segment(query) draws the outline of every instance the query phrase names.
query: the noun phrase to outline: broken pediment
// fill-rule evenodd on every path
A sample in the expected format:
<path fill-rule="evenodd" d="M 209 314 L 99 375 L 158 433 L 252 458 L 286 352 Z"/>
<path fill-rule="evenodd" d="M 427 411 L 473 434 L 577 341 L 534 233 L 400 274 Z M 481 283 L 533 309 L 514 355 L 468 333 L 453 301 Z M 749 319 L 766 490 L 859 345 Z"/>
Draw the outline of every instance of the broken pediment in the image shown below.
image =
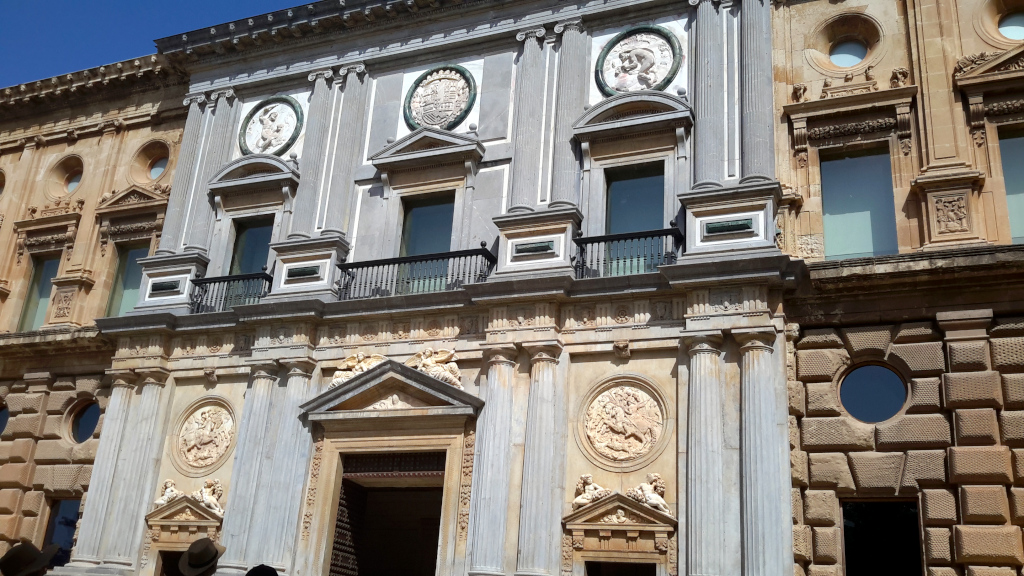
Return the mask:
<path fill-rule="evenodd" d="M 484 403 L 481 399 L 416 369 L 391 360 L 385 360 L 330 388 L 317 397 L 302 405 L 301 409 L 314 421 L 349 420 L 386 417 L 435 416 L 476 416 Z"/>
<path fill-rule="evenodd" d="M 963 87 L 982 82 L 990 82 L 995 80 L 1018 79 L 1024 76 L 1024 45 L 1002 52 L 984 52 L 965 56 L 959 60 L 954 70 L 954 76 L 959 87 Z"/>
<path fill-rule="evenodd" d="M 692 125 L 692 112 L 688 104 L 683 98 L 659 91 L 640 91 L 619 94 L 606 99 L 587 110 L 573 125 L 574 136 L 582 141 L 660 130 L 673 130 L 681 128 L 687 128 Z"/>
<path fill-rule="evenodd" d="M 371 157 L 371 162 L 375 167 L 383 172 L 415 168 L 424 166 L 466 161 L 477 163 L 481 160 L 485 152 L 484 146 L 475 135 L 458 134 L 430 127 L 422 127 L 390 144 Z"/>

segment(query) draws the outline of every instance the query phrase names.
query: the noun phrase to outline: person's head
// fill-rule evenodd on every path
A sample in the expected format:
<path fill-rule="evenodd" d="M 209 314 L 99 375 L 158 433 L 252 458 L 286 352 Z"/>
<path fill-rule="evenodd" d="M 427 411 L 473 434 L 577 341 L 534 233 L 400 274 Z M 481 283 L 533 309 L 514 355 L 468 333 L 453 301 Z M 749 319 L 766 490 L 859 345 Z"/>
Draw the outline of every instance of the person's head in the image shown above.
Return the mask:
<path fill-rule="evenodd" d="M 181 557 L 178 564 L 179 571 L 185 576 L 210 576 L 216 571 L 218 558 L 223 555 L 225 548 L 215 543 L 210 538 L 202 538 L 191 543 L 188 549 Z"/>
<path fill-rule="evenodd" d="M 60 549 L 56 544 L 48 546 L 41 551 L 28 541 L 16 545 L 0 558 L 0 576 L 42 576 L 47 571 L 50 562 Z"/>
<path fill-rule="evenodd" d="M 261 564 L 250 569 L 246 574 L 246 576 L 278 576 L 277 570 L 271 567 L 264 564 Z"/>

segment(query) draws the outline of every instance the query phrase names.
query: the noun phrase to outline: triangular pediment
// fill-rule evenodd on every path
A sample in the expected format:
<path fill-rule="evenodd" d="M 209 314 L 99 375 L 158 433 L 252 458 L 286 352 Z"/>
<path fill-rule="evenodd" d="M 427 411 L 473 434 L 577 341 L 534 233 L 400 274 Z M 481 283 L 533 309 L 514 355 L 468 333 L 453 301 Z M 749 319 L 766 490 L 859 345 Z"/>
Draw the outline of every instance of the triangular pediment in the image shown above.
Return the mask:
<path fill-rule="evenodd" d="M 662 530 L 676 526 L 676 520 L 670 516 L 636 501 L 623 494 L 617 492 L 610 495 L 567 515 L 563 519 L 563 523 L 567 529 L 599 528 L 603 529 L 615 527 L 622 529 L 631 529 Z"/>
<path fill-rule="evenodd" d="M 388 145 L 371 157 L 371 163 L 380 170 L 384 171 L 464 160 L 480 161 L 485 153 L 484 145 L 474 136 L 450 132 L 430 127 L 422 127 Z"/>
<path fill-rule="evenodd" d="M 158 507 L 146 515 L 146 521 L 151 526 L 184 524 L 201 525 L 220 525 L 223 518 L 205 507 L 199 502 L 190 496 L 183 495 L 167 503 Z"/>
<path fill-rule="evenodd" d="M 133 185 L 123 190 L 114 192 L 102 198 L 96 213 L 114 212 L 146 207 L 163 206 L 167 201 L 167 196 L 159 191 L 145 188 L 141 186 Z"/>
<path fill-rule="evenodd" d="M 1019 76 L 1024 77 L 1024 43 L 1004 52 L 984 52 L 963 57 L 958 62 L 954 71 L 958 84 L 971 83 L 972 80 L 981 80 L 996 76 Z"/>
<path fill-rule="evenodd" d="M 364 418 L 428 416 L 446 415 L 457 416 L 476 416 L 484 403 L 481 399 L 416 369 L 391 360 L 386 360 L 329 389 L 300 407 L 314 421 L 359 419 Z"/>

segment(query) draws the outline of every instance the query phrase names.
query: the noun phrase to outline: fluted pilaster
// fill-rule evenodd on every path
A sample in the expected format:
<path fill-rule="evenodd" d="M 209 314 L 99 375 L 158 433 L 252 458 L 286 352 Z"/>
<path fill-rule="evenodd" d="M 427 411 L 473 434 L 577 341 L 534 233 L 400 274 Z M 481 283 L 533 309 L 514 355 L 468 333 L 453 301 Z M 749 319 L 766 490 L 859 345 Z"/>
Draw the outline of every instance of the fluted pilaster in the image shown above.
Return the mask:
<path fill-rule="evenodd" d="M 197 151 L 202 133 L 202 119 L 206 101 L 205 95 L 199 94 L 187 97 L 183 103 L 188 109 L 182 142 L 180 146 L 162 231 L 159 248 L 156 253 L 164 255 L 174 254 L 182 247 L 183 223 L 188 203 L 189 190 L 193 183 L 198 166 L 197 159 Z"/>
<path fill-rule="evenodd" d="M 557 396 L 556 371 L 561 347 L 558 343 L 535 347 L 526 346 L 531 353 L 531 385 L 529 395 L 521 504 L 517 574 L 557 574 L 559 570 L 560 518 L 560 462 L 563 446 L 558 440 L 558 411 L 562 404 Z"/>
<path fill-rule="evenodd" d="M 214 209 L 212 199 L 209 194 L 208 182 L 229 158 L 234 139 L 234 111 L 235 95 L 232 88 L 213 92 L 210 97 L 213 122 L 204 151 L 203 166 L 192 201 L 192 215 L 188 227 L 189 235 L 185 250 L 204 253 L 208 252 L 214 216 Z"/>
<path fill-rule="evenodd" d="M 776 336 L 773 330 L 734 331 L 734 336 L 741 345 L 741 463 L 743 558 L 744 576 L 782 576 L 791 569 L 792 555 L 787 549 L 787 538 L 790 521 L 789 479 L 786 475 L 787 440 L 780 432 L 787 415 L 780 413 L 780 404 L 777 394 L 773 348 Z"/>
<path fill-rule="evenodd" d="M 694 124 L 694 189 L 721 186 L 725 167 L 724 147 L 725 105 L 723 95 L 725 90 L 723 32 L 718 3 L 711 0 L 699 0 L 695 25 L 696 48 L 694 58 L 694 79 L 693 102 Z"/>
<path fill-rule="evenodd" d="M 301 179 L 296 195 L 289 239 L 297 239 L 310 238 L 315 227 L 320 189 L 323 183 L 324 164 L 327 158 L 328 139 L 330 134 L 333 118 L 330 112 L 330 83 L 334 77 L 333 71 L 329 69 L 312 72 L 307 78 L 314 83 L 306 121 L 305 136 L 301 161 Z"/>
<path fill-rule="evenodd" d="M 546 31 L 543 27 L 518 32 L 517 40 L 524 43 L 516 69 L 514 130 L 511 190 L 509 213 L 533 212 L 538 200 L 538 172 L 541 168 L 542 132 L 544 118 L 543 97 L 546 70 L 543 44 Z"/>
<path fill-rule="evenodd" d="M 741 85 L 741 152 L 742 181 L 769 181 L 774 179 L 774 150 L 773 127 L 774 122 L 771 26 L 771 11 L 770 0 L 747 0 L 741 3 L 741 46 L 742 56 L 740 60 L 742 74 Z"/>
<path fill-rule="evenodd" d="M 721 576 L 725 568 L 724 550 L 725 539 L 723 493 L 723 424 L 722 379 L 719 366 L 721 335 L 716 331 L 687 335 L 684 340 L 689 346 L 690 359 L 689 382 L 689 407 L 687 441 L 688 454 L 687 477 L 687 535 L 688 575 L 693 576 Z"/>
<path fill-rule="evenodd" d="M 466 546 L 472 552 L 469 575 L 504 575 L 504 556 L 512 462 L 511 437 L 516 350 L 512 348 L 499 348 L 486 351 L 489 356 L 487 378 L 483 396 L 486 402 L 477 424 L 477 448 L 473 492 L 471 502 L 472 541 Z"/>
<path fill-rule="evenodd" d="M 580 151 L 578 143 L 573 140 L 572 125 L 583 112 L 587 101 L 590 72 L 588 57 L 588 37 L 581 18 L 556 24 L 554 31 L 560 36 L 558 78 L 555 123 L 552 193 L 550 207 L 565 207 L 576 206 L 579 202 L 580 172 Z"/>
<path fill-rule="evenodd" d="M 367 107 L 369 98 L 370 82 L 366 67 L 362 62 L 341 67 L 338 73 L 338 78 L 343 84 L 344 95 L 339 121 L 340 131 L 334 156 L 335 160 L 333 173 L 330 181 L 331 189 L 323 194 L 320 212 L 325 214 L 321 236 L 345 236 L 344 230 L 350 229 L 356 203 L 354 183 L 355 170 L 362 163 L 363 144 L 366 127 Z"/>

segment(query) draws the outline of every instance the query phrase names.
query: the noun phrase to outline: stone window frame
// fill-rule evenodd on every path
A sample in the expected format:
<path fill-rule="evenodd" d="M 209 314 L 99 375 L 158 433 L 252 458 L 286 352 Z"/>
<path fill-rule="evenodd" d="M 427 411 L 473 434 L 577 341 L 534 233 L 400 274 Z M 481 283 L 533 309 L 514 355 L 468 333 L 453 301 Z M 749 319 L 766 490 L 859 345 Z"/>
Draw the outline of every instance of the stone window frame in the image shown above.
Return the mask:
<path fill-rule="evenodd" d="M 821 152 L 852 151 L 886 145 L 889 153 L 894 200 L 892 215 L 896 223 L 898 243 L 901 253 L 921 247 L 921 237 L 927 237 L 927 229 L 924 224 L 918 224 L 919 231 L 911 228 L 925 208 L 923 200 L 913 201 L 912 178 L 917 168 L 917 161 L 913 152 L 916 140 L 912 120 L 918 88 L 913 85 L 896 85 L 887 90 L 852 88 L 848 92 L 834 91 L 816 100 L 803 101 L 805 90 L 793 90 L 797 102 L 783 106 L 784 115 L 789 119 L 793 155 L 791 160 L 796 176 L 795 188 L 806 191 L 803 201 L 789 204 L 789 211 L 796 211 L 815 199 L 820 212 L 811 213 L 806 225 L 800 226 L 801 218 L 789 218 L 787 213 L 781 217 L 793 223 L 797 254 L 809 260 L 824 260 L 824 231 L 821 207 Z M 903 211 L 894 204 L 901 197 L 905 198 Z M 900 211 L 907 214 L 906 225 L 901 226 Z"/>

